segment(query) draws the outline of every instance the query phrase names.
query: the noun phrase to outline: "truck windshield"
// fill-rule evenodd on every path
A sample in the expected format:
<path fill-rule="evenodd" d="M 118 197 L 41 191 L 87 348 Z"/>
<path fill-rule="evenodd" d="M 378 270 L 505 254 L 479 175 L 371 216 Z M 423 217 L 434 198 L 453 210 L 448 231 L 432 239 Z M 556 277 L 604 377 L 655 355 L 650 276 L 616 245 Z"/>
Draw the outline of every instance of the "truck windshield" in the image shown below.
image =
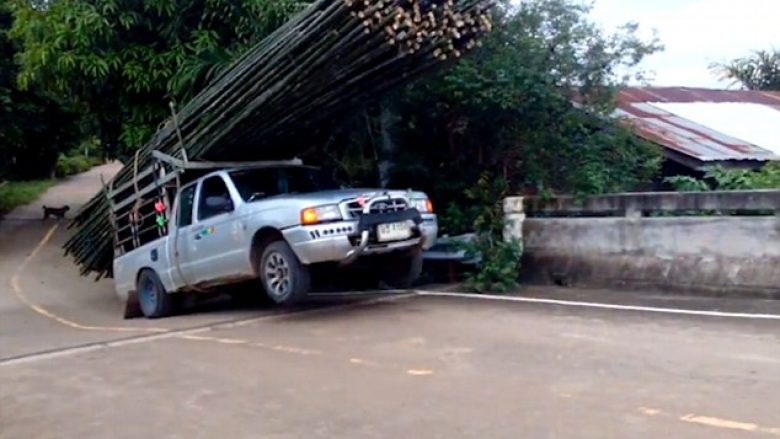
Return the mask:
<path fill-rule="evenodd" d="M 318 169 L 302 167 L 298 168 L 276 168 L 250 169 L 235 171 L 229 174 L 243 200 L 249 202 L 281 194 L 298 193 L 306 193 L 332 189 L 338 189 L 338 185 L 326 177 Z"/>
<path fill-rule="evenodd" d="M 339 187 L 335 182 L 328 178 L 320 170 L 311 168 L 286 168 L 280 170 L 284 177 L 280 181 L 282 189 L 281 193 L 306 193 L 326 190 L 339 189 Z"/>

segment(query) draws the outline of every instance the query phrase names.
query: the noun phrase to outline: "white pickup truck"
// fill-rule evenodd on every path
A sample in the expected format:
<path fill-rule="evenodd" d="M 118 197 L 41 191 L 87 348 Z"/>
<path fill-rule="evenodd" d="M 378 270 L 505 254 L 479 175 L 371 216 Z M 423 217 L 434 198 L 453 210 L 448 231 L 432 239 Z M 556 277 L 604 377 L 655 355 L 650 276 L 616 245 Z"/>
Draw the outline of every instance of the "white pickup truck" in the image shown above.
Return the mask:
<path fill-rule="evenodd" d="M 326 180 L 316 168 L 292 165 L 256 166 L 215 170 L 181 187 L 176 194 L 166 235 L 115 257 L 113 271 L 117 294 L 125 301 L 136 301 L 147 318 L 169 316 L 180 293 L 205 292 L 223 285 L 259 278 L 266 294 L 278 304 L 292 304 L 307 296 L 311 282 L 311 267 L 315 264 L 349 265 L 359 259 L 374 260 L 382 267 L 382 281 L 393 287 L 408 288 L 421 273 L 422 251 L 434 245 L 437 234 L 437 220 L 428 197 L 422 192 L 375 189 L 343 189 Z"/>

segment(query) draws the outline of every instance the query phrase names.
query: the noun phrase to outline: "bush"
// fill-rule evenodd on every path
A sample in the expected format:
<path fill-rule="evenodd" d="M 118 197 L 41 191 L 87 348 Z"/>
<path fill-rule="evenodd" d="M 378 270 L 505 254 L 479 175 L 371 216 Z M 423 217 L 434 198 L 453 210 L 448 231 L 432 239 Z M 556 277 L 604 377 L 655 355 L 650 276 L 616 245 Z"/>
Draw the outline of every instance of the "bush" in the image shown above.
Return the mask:
<path fill-rule="evenodd" d="M 468 276 L 466 284 L 469 288 L 478 293 L 495 292 L 505 292 L 517 287 L 520 264 L 522 253 L 522 242 L 515 240 L 508 242 L 504 241 L 503 234 L 505 223 L 503 208 L 503 199 L 508 195 L 508 186 L 504 180 L 491 178 L 488 174 L 483 174 L 476 186 L 466 191 L 466 195 L 469 200 L 476 208 L 476 217 L 473 224 L 476 236 L 473 242 L 466 245 L 467 251 L 479 255 L 481 260 L 478 271 Z"/>
<path fill-rule="evenodd" d="M 780 163 L 770 163 L 756 171 L 745 169 L 728 169 L 718 166 L 706 168 L 704 179 L 699 179 L 687 176 L 668 177 L 664 180 L 673 186 L 678 192 L 704 192 L 712 190 L 721 190 L 725 191 L 732 190 L 780 189 Z"/>
<path fill-rule="evenodd" d="M 468 208 L 463 208 L 454 203 L 450 203 L 444 213 L 439 216 L 439 230 L 441 235 L 454 236 L 462 235 L 472 231 L 473 217 L 476 210 L 476 206 L 471 206 Z"/>
<path fill-rule="evenodd" d="M 9 212 L 19 206 L 25 205 L 34 201 L 55 182 L 52 180 L 38 180 L 34 181 L 10 182 L 0 187 L 0 214 Z"/>
<path fill-rule="evenodd" d="M 62 155 L 58 160 L 55 167 L 55 176 L 61 178 L 84 172 L 101 163 L 100 160 L 96 158 L 88 158 L 82 155 L 66 156 Z"/>

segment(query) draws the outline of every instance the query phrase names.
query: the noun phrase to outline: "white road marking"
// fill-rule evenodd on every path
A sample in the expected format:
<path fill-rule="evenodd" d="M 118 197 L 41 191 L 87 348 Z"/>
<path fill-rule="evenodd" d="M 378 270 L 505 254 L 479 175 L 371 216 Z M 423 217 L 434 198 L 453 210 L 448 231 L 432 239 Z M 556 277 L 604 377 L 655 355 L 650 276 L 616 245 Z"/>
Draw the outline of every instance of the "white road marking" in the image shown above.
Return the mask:
<path fill-rule="evenodd" d="M 736 421 L 705 416 L 699 416 L 692 414 L 688 414 L 679 418 L 684 422 L 699 424 L 711 427 L 726 429 L 739 430 L 753 432 L 759 430 L 759 426 L 753 423 Z"/>
<path fill-rule="evenodd" d="M 682 422 L 720 429 L 744 431 L 744 432 L 759 433 L 775 436 L 780 436 L 780 429 L 762 426 L 751 422 L 740 421 L 709 416 L 704 416 L 693 414 L 688 414 L 681 416 L 674 415 L 655 408 L 640 407 L 639 412 L 649 417 L 662 417 L 668 419 L 675 419 Z"/>
<path fill-rule="evenodd" d="M 592 302 L 572 301 L 564 300 L 509 296 L 487 295 L 429 291 L 420 290 L 416 293 L 421 296 L 466 298 L 474 300 L 497 301 L 527 303 L 589 308 L 628 311 L 681 315 L 760 320 L 780 320 L 780 315 L 772 314 L 762 314 L 738 313 L 684 309 L 641 306 L 622 305 Z"/>
<path fill-rule="evenodd" d="M 409 369 L 408 371 L 407 369 L 407 374 L 413 376 L 426 376 L 433 375 L 434 371 L 426 369 Z"/>

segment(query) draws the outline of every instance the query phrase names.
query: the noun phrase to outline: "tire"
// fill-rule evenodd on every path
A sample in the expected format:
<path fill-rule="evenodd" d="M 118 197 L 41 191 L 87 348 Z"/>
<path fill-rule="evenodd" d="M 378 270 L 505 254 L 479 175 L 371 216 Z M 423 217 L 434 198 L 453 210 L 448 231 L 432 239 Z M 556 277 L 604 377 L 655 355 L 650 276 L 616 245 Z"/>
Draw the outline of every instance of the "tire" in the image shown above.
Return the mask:
<path fill-rule="evenodd" d="M 145 269 L 140 274 L 137 281 L 137 292 L 138 300 L 141 311 L 146 318 L 153 319 L 171 316 L 176 308 L 176 298 L 174 294 L 167 293 L 157 274 L 152 269 Z"/>
<path fill-rule="evenodd" d="M 382 269 L 382 282 L 391 288 L 400 289 L 407 289 L 411 288 L 420 276 L 422 272 L 423 264 L 423 257 L 421 249 L 417 249 L 412 252 L 404 255 L 394 256 L 387 260 L 386 264 L 386 268 Z"/>
<path fill-rule="evenodd" d="M 262 252 L 257 272 L 268 297 L 278 305 L 293 305 L 305 299 L 309 292 L 311 284 L 311 279 L 309 268 L 301 263 L 285 241 L 275 241 L 266 246 Z"/>

